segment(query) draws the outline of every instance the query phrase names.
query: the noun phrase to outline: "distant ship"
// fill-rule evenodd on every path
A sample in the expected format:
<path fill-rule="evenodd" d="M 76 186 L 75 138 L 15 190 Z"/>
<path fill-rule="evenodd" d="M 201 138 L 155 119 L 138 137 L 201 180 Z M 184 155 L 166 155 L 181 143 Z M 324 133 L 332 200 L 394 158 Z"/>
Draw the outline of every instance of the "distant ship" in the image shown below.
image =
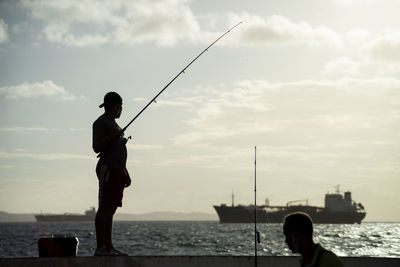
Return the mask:
<path fill-rule="evenodd" d="M 308 200 L 301 200 L 291 201 L 286 204 L 286 206 L 269 206 L 269 201 L 267 198 L 265 205 L 257 206 L 257 223 L 281 223 L 286 215 L 293 212 L 297 212 L 301 211 L 307 213 L 312 219 L 314 223 L 333 224 L 351 224 L 356 223 L 360 224 L 365 217 L 366 213 L 362 204 L 352 201 L 351 192 L 344 192 L 344 195 L 339 193 L 339 188 L 338 186 L 335 193 L 327 193 L 325 196 L 325 207 L 320 207 L 308 205 Z M 214 207 L 219 217 L 220 223 L 254 223 L 254 205 L 234 205 L 234 196 L 232 193 L 232 206 L 227 206 L 225 203 Z M 291 205 L 294 203 L 302 202 L 305 201 L 307 205 L 296 204 L 298 205 Z"/>
<path fill-rule="evenodd" d="M 93 206 L 90 210 L 86 210 L 84 214 L 74 214 L 70 213 L 58 214 L 45 214 L 35 215 L 36 220 L 39 222 L 52 222 L 81 221 L 94 221 L 96 213 L 96 211 L 94 207 Z"/>

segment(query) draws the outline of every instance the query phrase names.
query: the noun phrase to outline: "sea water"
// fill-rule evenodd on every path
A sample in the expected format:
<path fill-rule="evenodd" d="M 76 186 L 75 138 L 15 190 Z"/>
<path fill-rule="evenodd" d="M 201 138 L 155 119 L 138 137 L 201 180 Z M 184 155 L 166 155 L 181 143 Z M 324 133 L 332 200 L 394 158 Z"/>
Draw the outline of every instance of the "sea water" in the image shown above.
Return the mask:
<path fill-rule="evenodd" d="M 215 221 L 120 221 L 114 223 L 113 239 L 114 245 L 117 249 L 127 252 L 130 256 L 166 255 L 254 255 L 254 224 L 221 224 Z M 340 256 L 396 257 L 400 257 L 400 223 L 364 223 L 360 224 L 315 224 L 314 239 L 326 248 L 331 250 Z M 0 257 L 38 257 L 38 239 L 59 234 L 65 234 L 78 237 L 79 241 L 78 256 L 89 256 L 93 255 L 96 245 L 94 222 L 28 222 L 26 223 L 0 223 Z M 293 255 L 284 242 L 284 237 L 282 233 L 282 224 L 257 224 L 258 229 L 261 234 L 261 242 L 258 246 L 258 255 L 275 255 L 282 256 Z"/>

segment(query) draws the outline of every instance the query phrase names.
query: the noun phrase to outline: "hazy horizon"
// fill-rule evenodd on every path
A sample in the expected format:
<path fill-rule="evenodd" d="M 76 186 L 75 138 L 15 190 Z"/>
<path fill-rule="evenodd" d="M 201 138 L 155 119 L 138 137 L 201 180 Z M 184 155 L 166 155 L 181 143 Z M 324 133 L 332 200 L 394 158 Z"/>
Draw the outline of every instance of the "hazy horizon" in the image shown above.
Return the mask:
<path fill-rule="evenodd" d="M 157 211 L 142 213 L 125 213 L 120 211 L 122 210 L 117 210 L 114 220 L 119 221 L 150 221 L 154 220 L 159 221 L 192 221 L 190 220 L 199 221 L 219 221 L 218 215 L 216 213 L 198 212 L 186 212 L 164 211 Z M 25 222 L 36 222 L 34 215 L 43 214 L 48 214 L 46 213 L 9 213 L 4 211 L 0 211 L 0 223 Z M 372 221 L 363 219 L 361 223 L 399 223 L 399 221 L 388 221 L 390 220 L 382 221 L 376 220 Z M 54 213 L 49 213 L 49 215 L 54 215 Z M 83 214 L 81 213 L 71 213 L 74 214 Z M 264 223 L 257 223 L 260 224 L 266 224 Z M 4 212 L 7 214 L 2 214 Z M 16 217 L 20 219 L 15 219 Z M 29 218 L 26 216 L 31 216 Z"/>
<path fill-rule="evenodd" d="M 169 87 L 127 130 L 126 135 L 132 137 L 128 144 L 128 168 L 132 177 L 132 186 L 125 191 L 122 212 L 138 214 L 156 211 L 197 212 L 214 213 L 212 205 L 231 204 L 231 192 L 235 192 L 235 204 L 253 204 L 254 168 L 254 146 L 257 146 L 257 202 L 262 205 L 267 197 L 271 205 L 284 205 L 290 200 L 307 199 L 310 205 L 323 206 L 325 193 L 334 191 L 336 184 L 344 191 L 351 191 L 353 200 L 362 203 L 367 212 L 366 221 L 400 221 L 399 207 L 400 169 L 400 21 L 397 14 L 400 7 L 400 0 L 376 1 L 347 0 L 267 1 L 255 0 L 250 3 L 236 0 L 96 1 L 5 0 L 0 3 L 0 209 L 12 213 L 41 212 L 57 213 L 70 212 L 81 213 L 90 206 L 97 206 L 97 178 L 94 171 L 97 159 L 91 147 L 91 125 L 104 110 L 98 108 L 105 93 L 112 90 L 120 93 L 124 101 L 122 115 L 116 122 L 122 127 L 192 59 L 220 35 L 239 21 L 244 22 L 209 50 Z"/>

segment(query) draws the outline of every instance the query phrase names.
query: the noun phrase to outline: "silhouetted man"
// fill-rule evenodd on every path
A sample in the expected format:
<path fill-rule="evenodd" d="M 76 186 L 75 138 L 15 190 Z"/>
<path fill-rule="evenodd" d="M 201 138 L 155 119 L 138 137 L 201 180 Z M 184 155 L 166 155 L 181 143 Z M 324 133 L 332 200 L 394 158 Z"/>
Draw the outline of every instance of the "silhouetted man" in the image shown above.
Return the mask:
<path fill-rule="evenodd" d="M 96 171 L 99 183 L 99 205 L 95 220 L 97 247 L 94 256 L 112 256 L 127 255 L 126 253 L 116 250 L 112 244 L 112 230 L 113 216 L 116 211 L 117 207 L 122 207 L 123 190 L 131 184 L 131 180 L 128 172 L 126 168 L 127 152 L 126 145 L 127 139 L 123 138 L 122 130 L 114 120 L 120 117 L 122 110 L 122 99 L 120 95 L 115 92 L 109 92 L 104 97 L 104 103 L 99 106 L 100 108 L 104 107 L 105 111 L 93 124 L 93 149 L 96 153 L 100 153 Z"/>
<path fill-rule="evenodd" d="M 300 263 L 302 267 L 343 267 L 343 265 L 339 258 L 332 252 L 323 248 L 320 244 L 315 244 L 313 241 L 313 224 L 311 218 L 306 213 L 300 212 L 295 212 L 287 215 L 284 219 L 283 232 L 285 236 L 285 241 L 286 243 L 293 253 L 300 253 L 302 256 Z"/>

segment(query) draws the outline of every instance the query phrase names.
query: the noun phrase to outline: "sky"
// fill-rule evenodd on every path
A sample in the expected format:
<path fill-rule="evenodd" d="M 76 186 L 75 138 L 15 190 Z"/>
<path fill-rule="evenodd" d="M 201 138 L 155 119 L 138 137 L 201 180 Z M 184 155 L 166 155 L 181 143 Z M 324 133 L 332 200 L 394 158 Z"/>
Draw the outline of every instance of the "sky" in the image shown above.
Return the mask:
<path fill-rule="evenodd" d="M 400 180 L 400 22 L 398 18 L 399 0 L 375 1 L 358 0 L 250 1 L 228 0 L 138 0 L 134 1 L 2 0 L 0 8 L 0 210 L 13 213 L 45 213 L 82 212 L 92 206 L 97 207 L 96 155 L 91 148 L 92 124 L 104 111 L 98 107 L 107 91 L 117 91 L 123 98 L 123 113 L 117 122 L 122 128 L 187 64 L 222 33 L 239 22 L 243 22 L 204 54 L 161 95 L 125 132 L 129 137 L 127 167 L 134 182 L 125 191 L 121 213 L 143 213 L 157 211 L 198 212 L 214 213 L 212 205 L 231 204 L 231 193 L 235 194 L 235 204 L 253 204 L 255 146 L 257 146 L 257 202 L 262 204 L 267 197 L 271 205 L 283 205 L 292 200 L 308 199 L 309 204 L 323 207 L 325 194 L 340 185 L 341 192 L 351 191 L 353 199 L 365 207 L 368 221 L 400 221 Z"/>

